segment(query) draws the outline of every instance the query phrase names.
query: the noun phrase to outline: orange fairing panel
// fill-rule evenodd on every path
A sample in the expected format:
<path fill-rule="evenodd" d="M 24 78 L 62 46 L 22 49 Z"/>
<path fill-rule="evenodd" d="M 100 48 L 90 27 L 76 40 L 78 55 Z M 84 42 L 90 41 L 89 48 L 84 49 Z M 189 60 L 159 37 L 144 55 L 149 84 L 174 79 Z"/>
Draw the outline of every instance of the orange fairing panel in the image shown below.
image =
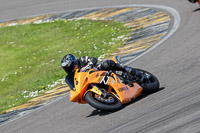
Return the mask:
<path fill-rule="evenodd" d="M 134 82 L 134 86 L 132 87 L 129 86 L 122 83 L 119 78 L 115 75 L 114 76 L 113 74 L 114 78 L 110 78 L 107 84 L 113 87 L 113 88 L 116 92 L 119 97 L 120 101 L 124 104 L 124 103 L 128 103 L 130 100 L 135 98 L 141 94 L 142 92 L 142 87 L 135 83 Z M 112 80 L 116 80 L 115 82 Z"/>
<path fill-rule="evenodd" d="M 85 102 L 81 102 L 81 99 L 82 85 L 85 83 L 83 82 L 86 77 L 87 73 L 85 72 L 80 72 L 82 73 L 77 72 L 78 70 L 75 72 L 74 78 L 75 92 L 74 90 L 70 90 L 70 97 L 69 95 L 70 101 L 74 102 L 83 103 Z"/>
<path fill-rule="evenodd" d="M 106 71 L 97 72 L 93 71 L 95 72 L 90 71 L 92 72 L 74 72 L 76 73 L 74 77 L 74 83 L 76 90 L 76 91 L 71 90 L 70 93 L 70 101 L 75 102 L 82 103 L 86 103 L 85 99 L 84 98 L 84 93 L 85 93 L 87 89 L 89 84 L 92 83 L 99 83 L 102 77 L 102 76 L 99 75 L 106 73 Z"/>
<path fill-rule="evenodd" d="M 78 93 L 75 91 L 71 90 L 70 92 L 70 96 L 69 97 L 71 102 L 78 102 L 80 100 L 79 97 L 79 93 Z"/>
<path fill-rule="evenodd" d="M 94 83 L 107 84 L 105 85 L 111 86 L 109 90 L 109 92 L 113 92 L 113 94 L 117 96 L 122 103 L 126 103 L 135 98 L 142 92 L 142 88 L 136 83 L 135 82 L 133 87 L 129 87 L 128 85 L 123 84 L 117 76 L 116 76 L 113 72 L 111 76 L 105 76 L 106 72 L 107 71 L 92 71 L 92 70 L 88 72 L 76 72 L 75 76 L 74 77 L 74 84 L 76 89 L 75 91 L 71 90 L 70 93 L 70 99 L 72 102 L 85 103 L 86 103 L 85 99 L 84 98 L 85 92 L 87 91 L 88 87 L 89 84 Z M 93 88 L 88 88 L 91 89 Z M 115 92 L 117 93 L 114 93 Z"/>

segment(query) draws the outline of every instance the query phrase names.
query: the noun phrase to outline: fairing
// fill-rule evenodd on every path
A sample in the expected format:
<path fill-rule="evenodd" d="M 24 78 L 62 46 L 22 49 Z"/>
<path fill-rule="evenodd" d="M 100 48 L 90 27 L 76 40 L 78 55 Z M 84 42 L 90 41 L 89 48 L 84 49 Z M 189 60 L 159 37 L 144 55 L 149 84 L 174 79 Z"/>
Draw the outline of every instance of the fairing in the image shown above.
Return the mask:
<path fill-rule="evenodd" d="M 106 75 L 107 71 L 95 71 L 94 69 L 90 69 L 90 71 L 88 72 L 79 72 L 79 70 L 76 71 L 74 77 L 75 92 L 74 90 L 71 90 L 70 93 L 70 101 L 75 102 L 82 103 L 86 103 L 86 102 L 84 98 L 85 93 L 86 95 L 87 89 L 92 89 L 92 87 L 88 85 L 93 84 L 104 84 L 110 86 L 110 89 L 107 91 L 113 93 L 123 104 L 126 103 L 127 103 L 132 99 L 136 98 L 138 96 L 142 93 L 142 87 L 140 86 L 136 83 L 133 84 L 133 87 L 123 84 L 117 76 L 116 74 L 112 73 L 108 76 Z"/>

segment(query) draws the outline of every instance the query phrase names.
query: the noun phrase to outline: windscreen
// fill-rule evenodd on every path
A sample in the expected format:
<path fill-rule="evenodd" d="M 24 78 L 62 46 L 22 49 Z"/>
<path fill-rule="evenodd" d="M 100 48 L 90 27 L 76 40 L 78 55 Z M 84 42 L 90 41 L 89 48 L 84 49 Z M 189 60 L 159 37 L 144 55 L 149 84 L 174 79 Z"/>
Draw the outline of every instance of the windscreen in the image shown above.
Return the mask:
<path fill-rule="evenodd" d="M 69 86 L 71 90 L 75 90 L 74 81 L 74 76 L 75 72 L 72 72 L 68 74 L 65 79 L 66 82 Z"/>

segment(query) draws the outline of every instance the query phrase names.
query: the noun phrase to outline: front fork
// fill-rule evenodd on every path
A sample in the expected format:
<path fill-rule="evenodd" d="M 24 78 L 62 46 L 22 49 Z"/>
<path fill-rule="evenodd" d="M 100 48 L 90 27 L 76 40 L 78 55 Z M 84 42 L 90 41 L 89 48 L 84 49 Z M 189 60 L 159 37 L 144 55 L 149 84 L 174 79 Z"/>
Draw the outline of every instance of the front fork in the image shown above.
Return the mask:
<path fill-rule="evenodd" d="M 110 96 L 109 93 L 108 93 L 104 91 L 103 91 L 93 84 L 91 84 L 92 88 L 87 90 L 85 93 L 86 94 L 90 91 L 102 97 L 103 98 L 108 98 Z M 110 89 L 110 88 L 109 87 L 109 89 Z"/>

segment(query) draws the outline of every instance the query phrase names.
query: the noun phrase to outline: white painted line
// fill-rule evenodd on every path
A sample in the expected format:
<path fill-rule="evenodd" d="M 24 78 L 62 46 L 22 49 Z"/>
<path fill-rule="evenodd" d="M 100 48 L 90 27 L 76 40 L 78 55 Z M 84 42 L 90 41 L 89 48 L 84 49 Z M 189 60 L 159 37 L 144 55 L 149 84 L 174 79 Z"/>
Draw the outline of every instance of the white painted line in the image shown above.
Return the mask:
<path fill-rule="evenodd" d="M 151 51 L 155 48 L 162 44 L 165 41 L 171 36 L 173 35 L 178 28 L 180 24 L 181 18 L 178 12 L 174 9 L 169 7 L 156 5 L 143 5 L 144 7 L 146 6 L 156 8 L 158 8 L 162 10 L 166 10 L 168 12 L 172 15 L 174 19 L 174 23 L 172 28 L 170 32 L 164 37 L 156 44 L 151 47 L 146 51 L 139 55 L 135 58 L 131 60 L 124 64 L 124 65 L 128 65 L 132 63 L 138 59 Z M 138 4 L 137 6 L 139 6 Z M 142 7 L 141 5 L 140 7 Z"/>
<path fill-rule="evenodd" d="M 11 122 L 16 120 L 29 114 L 36 111 L 41 109 L 42 107 L 47 106 L 53 103 L 58 101 L 63 98 L 64 98 L 69 95 L 69 91 L 67 94 L 57 98 L 55 98 L 55 100 L 46 104 L 43 105 L 35 109 L 31 110 L 28 111 L 21 115 L 19 115 L 19 116 L 9 120 L 8 121 L 1 124 L 0 127 Z"/>

